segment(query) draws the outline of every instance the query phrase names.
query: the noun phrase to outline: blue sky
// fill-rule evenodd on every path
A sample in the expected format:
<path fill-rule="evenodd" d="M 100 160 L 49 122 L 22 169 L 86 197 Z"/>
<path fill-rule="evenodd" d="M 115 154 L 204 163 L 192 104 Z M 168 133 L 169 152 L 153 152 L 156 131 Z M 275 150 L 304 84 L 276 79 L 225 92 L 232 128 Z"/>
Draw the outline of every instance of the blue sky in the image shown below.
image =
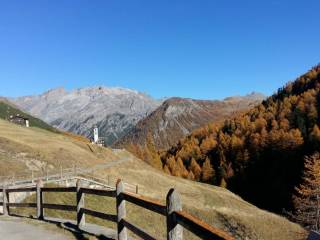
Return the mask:
<path fill-rule="evenodd" d="M 220 99 L 227 96 L 245 94 L 252 91 L 257 91 L 269 95 L 288 81 L 293 80 L 298 76 L 320 62 L 319 0 L 271 0 L 265 1 L 231 0 L 113 0 L 0 0 L 0 96 L 20 96 L 40 93 L 51 88 L 62 86 L 68 89 L 99 85 L 129 87 L 146 93 L 157 98 L 175 96 L 205 99 Z"/>

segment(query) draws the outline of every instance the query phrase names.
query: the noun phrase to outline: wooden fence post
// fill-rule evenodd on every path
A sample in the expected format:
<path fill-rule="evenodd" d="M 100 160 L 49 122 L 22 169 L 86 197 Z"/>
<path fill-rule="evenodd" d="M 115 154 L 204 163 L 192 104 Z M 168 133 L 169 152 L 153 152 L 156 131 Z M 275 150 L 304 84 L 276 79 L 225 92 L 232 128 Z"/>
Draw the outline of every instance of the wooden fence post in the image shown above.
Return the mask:
<path fill-rule="evenodd" d="M 43 209 L 43 205 L 42 207 L 43 201 L 43 196 L 41 188 L 42 187 L 42 183 L 41 179 L 38 179 L 36 186 L 36 190 L 37 206 L 37 218 L 41 220 L 44 218 Z"/>
<path fill-rule="evenodd" d="M 117 224 L 118 236 L 118 240 L 126 240 L 128 239 L 127 234 L 127 230 L 125 226 L 124 225 L 123 220 L 125 219 L 126 215 L 126 210 L 125 201 L 122 194 L 124 191 L 124 185 L 121 179 L 119 179 L 116 184 L 116 196 L 117 214 Z"/>
<path fill-rule="evenodd" d="M 8 214 L 9 216 L 9 205 L 8 207 L 9 199 L 9 195 L 7 191 L 7 187 L 5 186 L 3 186 L 3 215 L 7 216 Z"/>
<path fill-rule="evenodd" d="M 81 181 L 79 178 L 76 183 L 76 187 L 77 191 L 76 193 L 77 197 L 77 224 L 78 228 L 79 228 L 85 225 L 85 214 L 83 213 L 83 209 L 85 204 L 84 199 L 84 194 L 81 189 Z"/>
<path fill-rule="evenodd" d="M 167 211 L 167 240 L 182 240 L 183 238 L 183 226 L 179 225 L 176 219 L 176 217 L 174 213 L 176 211 L 181 211 L 182 207 L 179 195 L 175 189 L 170 189 L 170 190 L 167 195 L 166 201 Z"/>

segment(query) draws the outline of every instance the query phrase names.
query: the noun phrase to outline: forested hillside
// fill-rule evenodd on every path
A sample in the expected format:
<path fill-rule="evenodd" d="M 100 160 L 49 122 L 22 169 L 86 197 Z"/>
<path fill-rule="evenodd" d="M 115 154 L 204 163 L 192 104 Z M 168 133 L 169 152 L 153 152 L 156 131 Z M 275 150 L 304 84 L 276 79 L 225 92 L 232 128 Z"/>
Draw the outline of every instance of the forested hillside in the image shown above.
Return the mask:
<path fill-rule="evenodd" d="M 197 130 L 160 156 L 165 171 L 170 174 L 226 187 L 239 194 L 246 199 L 260 207 L 279 212 L 284 208 L 292 209 L 292 196 L 294 192 L 294 187 L 300 183 L 304 168 L 304 162 L 305 156 L 312 155 L 320 146 L 320 132 L 319 128 L 320 110 L 320 64 L 294 81 L 279 89 L 276 94 L 270 97 L 261 104 L 244 114 L 238 116 L 231 120 L 227 120 L 221 125 L 212 124 Z"/>
<path fill-rule="evenodd" d="M 191 213 L 211 225 L 226 231 L 238 239 L 272 239 L 277 240 L 288 239 L 299 240 L 308 233 L 297 224 L 291 222 L 284 218 L 258 208 L 225 189 L 170 176 L 159 170 L 155 169 L 126 151 L 114 151 L 70 137 L 37 128 L 26 128 L 0 119 L 0 176 L 10 176 L 29 178 L 33 175 L 35 177 L 40 175 L 60 173 L 60 167 L 69 168 L 76 166 L 90 170 L 89 174 L 102 179 L 109 179 L 112 186 L 116 183 L 116 179 L 122 179 L 126 182 L 138 186 L 140 194 L 164 203 L 168 190 L 173 187 L 180 193 L 183 209 Z M 157 239 L 166 239 L 166 225 L 163 217 L 156 213 L 152 213 L 131 204 L 127 204 L 128 220 L 144 228 Z M 114 214 L 116 210 L 116 204 L 115 199 L 104 197 L 92 197 L 86 195 L 86 206 L 93 210 Z M 45 194 L 45 200 L 52 203 L 59 204 L 75 205 L 76 198 L 73 194 L 67 193 L 61 196 L 56 194 Z M 60 218 L 75 219 L 74 213 L 62 211 L 46 210 L 46 216 Z M 9 208 L 12 214 L 18 213 L 28 216 L 34 216 L 35 212 L 32 208 Z M 86 220 L 90 223 L 94 223 L 109 227 L 117 228 L 112 222 L 86 216 Z M 199 239 L 186 231 L 184 233 L 185 239 Z M 25 203 L 34 202 L 35 195 L 25 199 Z M 269 226 L 264 226 L 267 221 Z M 198 204 L 194 204 L 196 198 Z"/>
<path fill-rule="evenodd" d="M 265 96 L 254 92 L 245 96 L 237 96 L 231 97 L 221 100 L 199 100 L 175 97 L 166 100 L 154 111 L 146 117 L 139 121 L 135 127 L 113 145 L 118 148 L 125 148 L 154 167 L 161 168 L 161 162 L 157 152 L 166 150 L 177 143 L 180 139 L 190 134 L 193 130 L 206 125 L 212 122 L 216 123 L 235 115 L 240 112 L 246 111 L 261 103 Z"/>

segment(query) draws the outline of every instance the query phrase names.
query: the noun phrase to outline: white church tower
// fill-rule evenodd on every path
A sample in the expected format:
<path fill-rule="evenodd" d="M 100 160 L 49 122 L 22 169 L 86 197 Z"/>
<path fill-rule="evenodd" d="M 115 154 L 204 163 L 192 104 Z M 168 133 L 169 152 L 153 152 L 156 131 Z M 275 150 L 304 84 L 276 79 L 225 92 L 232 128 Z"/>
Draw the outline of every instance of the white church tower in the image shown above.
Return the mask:
<path fill-rule="evenodd" d="M 96 126 L 95 125 L 93 133 L 94 139 L 94 143 L 98 143 L 99 139 L 98 131 L 98 127 Z"/>

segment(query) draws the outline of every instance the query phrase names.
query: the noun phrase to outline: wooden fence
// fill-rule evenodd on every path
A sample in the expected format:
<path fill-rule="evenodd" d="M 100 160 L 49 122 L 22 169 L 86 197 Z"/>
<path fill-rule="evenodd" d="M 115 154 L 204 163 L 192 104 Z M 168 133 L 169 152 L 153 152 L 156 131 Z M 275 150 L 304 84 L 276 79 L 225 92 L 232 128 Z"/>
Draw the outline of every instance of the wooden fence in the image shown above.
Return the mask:
<path fill-rule="evenodd" d="M 6 185 L 8 187 L 18 188 L 19 187 L 26 187 L 32 185 L 37 181 L 41 180 L 44 183 L 54 183 L 65 182 L 67 183 L 71 181 L 82 180 L 87 182 L 93 185 L 97 185 L 106 188 L 115 188 L 115 183 L 117 179 L 109 175 L 105 176 L 105 178 L 100 178 L 93 175 L 85 172 L 82 168 L 74 171 L 70 171 L 71 168 L 67 168 L 62 171 L 58 174 L 54 174 L 48 175 L 48 171 L 46 175 L 39 175 L 37 178 L 33 173 L 31 178 L 27 178 L 29 175 L 17 175 L 19 176 L 12 175 L 12 177 L 8 176 L 0 176 L 0 186 Z M 138 185 L 130 184 L 128 183 L 124 183 L 126 191 L 138 193 L 139 189 Z"/>
<path fill-rule="evenodd" d="M 221 230 L 211 226 L 199 219 L 182 210 L 182 207 L 179 195 L 176 190 L 172 189 L 168 192 L 166 200 L 166 206 L 156 201 L 134 193 L 125 192 L 123 181 L 118 179 L 115 190 L 94 189 L 83 187 L 79 179 L 75 187 L 59 187 L 55 188 L 43 187 L 41 181 L 38 181 L 36 187 L 18 188 L 6 188 L 0 189 L 3 194 L 3 201 L 0 203 L 3 207 L 3 215 L 10 215 L 10 207 L 25 207 L 37 209 L 37 218 L 41 220 L 44 219 L 44 209 L 52 209 L 76 212 L 77 218 L 77 224 L 79 228 L 85 225 L 85 216 L 89 215 L 116 223 L 117 225 L 118 240 L 128 240 L 128 235 L 127 230 L 131 231 L 142 239 L 152 240 L 157 239 L 146 232 L 128 221 L 126 217 L 126 201 L 159 214 L 166 217 L 167 229 L 167 240 L 183 240 L 183 228 L 187 229 L 202 239 L 219 240 L 228 240 L 235 239 L 225 232 Z M 117 214 L 115 215 L 99 212 L 85 208 L 84 195 L 87 194 L 116 198 L 116 206 Z M 72 192 L 76 193 L 76 206 L 72 205 L 65 205 L 43 202 L 43 192 Z M 13 203 L 9 202 L 9 194 L 16 192 L 36 192 L 36 203 Z"/>

